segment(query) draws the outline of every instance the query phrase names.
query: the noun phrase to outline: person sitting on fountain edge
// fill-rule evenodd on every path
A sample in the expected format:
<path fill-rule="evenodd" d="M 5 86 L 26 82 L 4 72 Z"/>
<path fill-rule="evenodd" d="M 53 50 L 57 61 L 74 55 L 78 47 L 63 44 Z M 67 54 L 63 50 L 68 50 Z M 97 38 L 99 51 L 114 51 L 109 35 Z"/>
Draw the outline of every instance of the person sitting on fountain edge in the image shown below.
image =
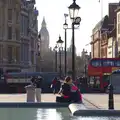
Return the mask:
<path fill-rule="evenodd" d="M 73 103 L 78 102 L 82 102 L 82 96 L 78 88 L 77 89 L 77 85 L 76 87 L 72 82 L 72 81 L 71 77 L 66 77 L 63 85 L 62 86 L 60 92 L 59 90 L 59 94 L 62 96 L 59 97 L 58 95 L 56 98 L 56 102 L 68 102 Z"/>

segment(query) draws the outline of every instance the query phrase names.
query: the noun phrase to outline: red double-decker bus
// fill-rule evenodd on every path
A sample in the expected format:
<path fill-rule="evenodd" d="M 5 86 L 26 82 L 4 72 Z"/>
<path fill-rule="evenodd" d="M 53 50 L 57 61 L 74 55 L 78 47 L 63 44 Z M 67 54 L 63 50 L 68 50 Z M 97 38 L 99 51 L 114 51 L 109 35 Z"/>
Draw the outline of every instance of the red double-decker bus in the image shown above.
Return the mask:
<path fill-rule="evenodd" d="M 88 79 L 89 77 L 88 82 L 89 86 L 95 90 L 100 91 L 106 91 L 106 89 L 109 83 L 109 76 L 112 72 L 113 71 L 119 69 L 120 69 L 120 58 L 95 58 L 91 59 L 88 65 Z"/>

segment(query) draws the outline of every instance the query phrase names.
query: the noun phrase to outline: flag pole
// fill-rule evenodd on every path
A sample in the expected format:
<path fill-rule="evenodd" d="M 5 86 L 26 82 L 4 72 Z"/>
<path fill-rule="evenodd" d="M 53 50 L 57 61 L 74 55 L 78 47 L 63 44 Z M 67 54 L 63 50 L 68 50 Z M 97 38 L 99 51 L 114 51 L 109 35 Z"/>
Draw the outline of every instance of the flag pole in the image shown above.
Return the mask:
<path fill-rule="evenodd" d="M 103 0 L 99 0 L 101 6 L 100 10 L 101 8 L 101 20 L 103 17 Z"/>
<path fill-rule="evenodd" d="M 100 16 L 102 21 L 103 17 L 103 0 L 99 0 L 100 6 L 100 12 L 101 16 Z M 99 57 L 101 57 L 100 48 L 101 44 L 101 40 L 98 42 L 100 42 L 99 45 Z M 100 40 L 101 38 L 101 29 L 100 31 Z"/>

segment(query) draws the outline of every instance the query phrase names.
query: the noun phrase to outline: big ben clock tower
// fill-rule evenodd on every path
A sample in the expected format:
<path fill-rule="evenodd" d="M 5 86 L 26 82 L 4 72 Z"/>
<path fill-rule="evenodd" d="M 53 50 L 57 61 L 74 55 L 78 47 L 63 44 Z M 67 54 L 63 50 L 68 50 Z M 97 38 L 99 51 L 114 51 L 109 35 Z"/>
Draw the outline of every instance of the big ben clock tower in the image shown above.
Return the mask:
<path fill-rule="evenodd" d="M 41 46 L 40 51 L 43 55 L 45 53 L 43 52 L 48 52 L 49 50 L 49 33 L 46 26 L 45 18 L 44 17 L 41 25 L 41 29 L 39 33 L 41 36 L 41 38 L 40 45 L 41 43 L 40 48 Z"/>

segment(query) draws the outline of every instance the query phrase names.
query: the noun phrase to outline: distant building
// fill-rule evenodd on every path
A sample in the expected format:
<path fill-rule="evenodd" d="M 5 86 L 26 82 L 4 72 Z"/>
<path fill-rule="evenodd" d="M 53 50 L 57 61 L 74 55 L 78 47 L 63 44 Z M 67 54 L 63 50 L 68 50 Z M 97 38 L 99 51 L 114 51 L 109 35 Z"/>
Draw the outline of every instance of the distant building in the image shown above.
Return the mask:
<path fill-rule="evenodd" d="M 91 52 L 92 58 L 96 58 L 105 57 L 107 56 L 107 50 L 106 46 L 107 42 L 106 44 L 107 39 L 107 35 L 108 27 L 107 29 L 108 21 L 108 16 L 105 16 L 95 27 L 92 32 L 92 37 L 91 48 Z"/>
<path fill-rule="evenodd" d="M 71 43 L 68 49 L 66 50 L 70 53 L 72 53 L 72 40 L 71 38 Z M 75 49 L 75 55 L 76 53 L 76 46 L 74 47 Z"/>
<path fill-rule="evenodd" d="M 39 71 L 43 71 L 44 67 L 43 69 L 42 64 L 46 64 L 44 62 L 44 56 L 45 58 L 46 54 L 50 54 L 48 53 L 52 51 L 50 47 L 49 46 L 49 33 L 47 29 L 46 20 L 45 22 L 45 17 L 43 17 L 43 22 L 42 20 L 41 28 L 39 32 L 38 40 L 37 45 L 37 58 L 36 56 L 37 60 L 37 61 L 36 65 L 37 63 L 36 70 Z"/>
<path fill-rule="evenodd" d="M 48 32 L 45 20 L 45 19 L 44 17 L 41 25 L 41 29 L 39 33 L 40 35 L 40 42 L 39 40 L 40 44 L 40 54 L 43 55 L 44 53 L 49 51 L 49 32 Z"/>
<path fill-rule="evenodd" d="M 83 49 L 81 53 L 81 57 L 85 64 L 88 64 L 90 59 L 91 59 L 91 52 L 89 53 L 88 54 L 87 50 Z"/>

